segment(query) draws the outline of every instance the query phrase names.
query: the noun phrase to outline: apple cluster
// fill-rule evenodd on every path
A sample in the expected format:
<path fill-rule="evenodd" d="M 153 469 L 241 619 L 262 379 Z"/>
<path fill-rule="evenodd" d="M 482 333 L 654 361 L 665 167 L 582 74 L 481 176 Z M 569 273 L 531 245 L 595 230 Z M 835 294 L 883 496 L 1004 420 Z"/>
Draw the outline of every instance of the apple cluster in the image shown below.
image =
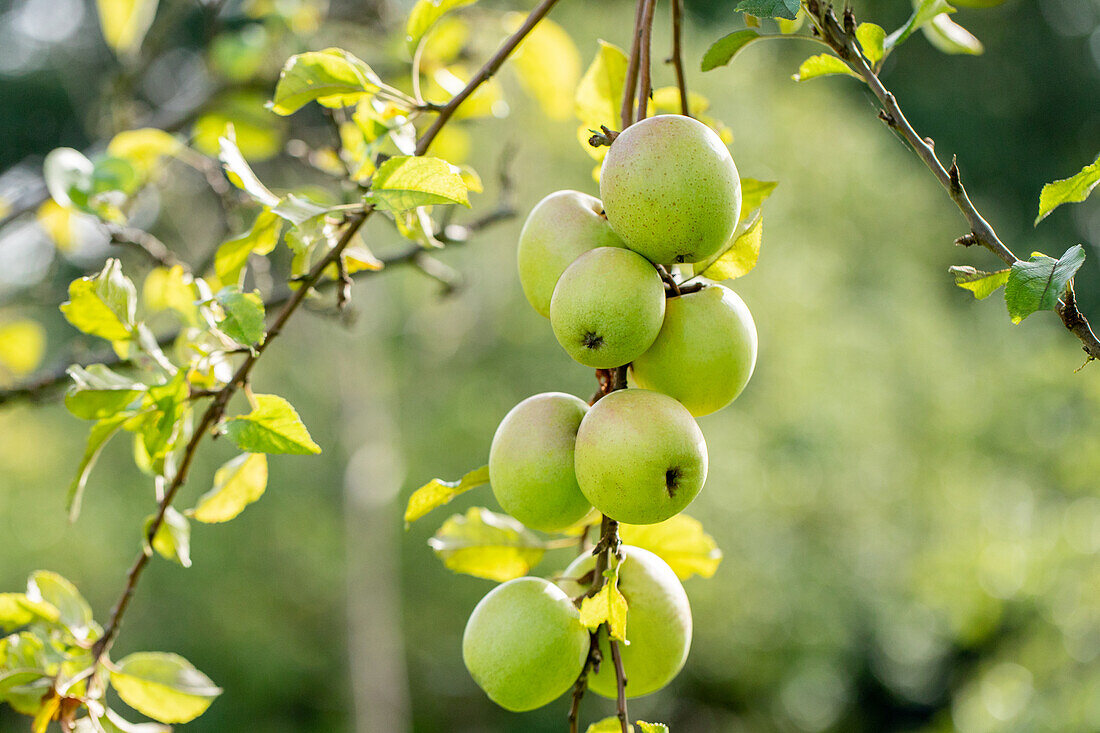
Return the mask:
<path fill-rule="evenodd" d="M 739 174 L 727 148 L 712 130 L 690 117 L 664 114 L 625 128 L 613 141 L 601 168 L 600 199 L 572 190 L 547 195 L 530 213 L 519 237 L 518 264 L 522 289 L 534 309 L 548 318 L 557 341 L 576 362 L 599 369 L 629 368 L 629 388 L 611 391 L 591 405 L 565 393 L 540 393 L 517 404 L 500 423 L 490 448 L 489 473 L 493 493 L 504 510 L 530 528 L 551 532 L 577 525 L 594 510 L 617 522 L 646 525 L 665 521 L 685 509 L 701 491 L 707 475 L 707 446 L 695 418 L 724 408 L 740 394 L 754 371 L 757 347 L 756 329 L 747 307 L 733 290 L 704 280 L 683 290 L 663 268 L 706 261 L 729 244 L 741 211 Z M 515 712 L 540 707 L 566 692 L 583 670 L 589 655 L 590 635 L 581 623 L 577 605 L 589 589 L 578 582 L 595 568 L 595 557 L 583 554 L 564 572 L 561 584 L 530 576 L 503 583 L 484 597 L 471 614 L 463 639 L 463 660 L 474 679 L 495 703 Z M 673 570 L 659 556 L 638 547 L 622 546 L 617 585 L 629 606 L 622 658 L 629 698 L 649 694 L 669 683 L 683 667 L 690 646 L 692 625 L 687 595 Z M 615 671 L 607 663 L 588 676 L 589 687 L 599 695 L 616 697 Z M 606 628 L 596 637 L 607 660 Z"/>

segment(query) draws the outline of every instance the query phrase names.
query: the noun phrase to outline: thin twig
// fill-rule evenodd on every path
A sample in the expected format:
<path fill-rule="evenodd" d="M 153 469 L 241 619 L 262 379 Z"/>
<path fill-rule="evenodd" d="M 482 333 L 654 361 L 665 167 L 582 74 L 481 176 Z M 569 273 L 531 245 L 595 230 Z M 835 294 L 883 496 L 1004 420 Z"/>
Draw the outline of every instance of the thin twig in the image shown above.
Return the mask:
<path fill-rule="evenodd" d="M 666 61 L 673 65 L 675 72 L 680 99 L 681 109 L 681 115 L 690 116 L 690 110 L 689 95 L 686 83 L 686 78 L 682 56 L 682 0 L 671 0 L 672 28 L 672 48 L 671 57 Z"/>
<path fill-rule="evenodd" d="M 423 156 L 442 128 L 453 115 L 459 106 L 483 83 L 494 75 L 520 43 L 549 12 L 559 0 L 542 0 L 536 8 L 532 10 L 523 23 L 502 45 L 489 61 L 474 75 L 462 90 L 438 111 L 438 117 L 417 142 L 415 154 Z"/>
<path fill-rule="evenodd" d="M 181 263 L 162 241 L 150 233 L 138 228 L 104 222 L 103 227 L 109 237 L 110 242 L 115 245 L 132 247 L 142 253 L 156 264 L 166 267 L 171 267 Z"/>
<path fill-rule="evenodd" d="M 625 689 L 628 680 L 625 675 L 618 642 L 609 636 L 609 643 L 610 651 L 616 675 L 617 697 L 617 715 L 619 719 L 622 733 L 629 733 L 629 727 Z"/>
<path fill-rule="evenodd" d="M 621 105 L 620 118 L 621 129 L 624 130 L 633 123 L 633 103 L 636 91 L 639 65 L 639 53 L 641 41 L 641 24 L 647 0 L 638 0 L 636 6 L 631 49 L 623 89 L 623 96 Z"/>
<path fill-rule="evenodd" d="M 636 120 L 641 121 L 647 117 L 648 107 L 652 90 L 650 65 L 652 28 L 656 4 L 656 0 L 647 0 L 644 8 L 641 27 L 641 38 L 639 60 L 639 71 L 640 75 L 637 105 Z"/>

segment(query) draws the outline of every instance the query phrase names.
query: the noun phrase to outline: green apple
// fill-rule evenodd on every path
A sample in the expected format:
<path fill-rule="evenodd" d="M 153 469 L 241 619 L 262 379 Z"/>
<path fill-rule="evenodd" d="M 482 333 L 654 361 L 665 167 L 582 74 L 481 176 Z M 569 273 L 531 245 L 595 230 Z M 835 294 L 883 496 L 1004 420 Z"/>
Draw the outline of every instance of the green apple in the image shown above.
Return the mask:
<path fill-rule="evenodd" d="M 669 683 L 681 670 L 687 658 L 692 638 L 692 617 L 687 595 L 675 573 L 664 560 L 646 549 L 623 545 L 622 549 L 624 558 L 619 571 L 618 586 L 628 604 L 626 635 L 629 645 L 620 645 L 620 652 L 627 684 L 626 697 L 637 697 L 655 692 Z M 604 660 L 598 672 L 588 676 L 588 687 L 603 697 L 617 697 L 616 675 L 607 642 L 606 629 L 601 629 L 597 642 Z M 595 559 L 591 554 L 578 557 L 562 574 L 567 578 L 580 578 L 594 568 Z M 580 596 L 587 590 L 574 582 L 566 582 L 561 585 L 566 594 L 572 597 Z"/>
<path fill-rule="evenodd" d="M 697 120 L 679 115 L 660 115 L 640 121 L 620 133 L 611 146 L 602 164 L 600 189 L 605 211 L 612 228 L 630 248 L 655 263 L 666 264 L 698 262 L 711 255 L 728 242 L 738 221 L 742 201 L 739 175 L 729 151 L 715 132 Z"/>
<path fill-rule="evenodd" d="M 670 396 L 644 389 L 625 389 L 608 394 L 593 405 L 582 421 L 578 432 L 574 458 L 577 480 L 582 492 L 595 508 L 615 520 L 632 524 L 650 524 L 663 521 L 682 511 L 696 496 L 704 484 L 707 472 L 707 448 L 702 432 L 686 408 Z"/>
<path fill-rule="evenodd" d="M 590 636 L 569 596 L 558 587 L 541 578 L 525 577 L 506 582 L 493 589 L 477 604 L 466 625 L 462 645 L 464 663 L 473 678 L 490 699 L 502 707 L 515 712 L 531 710 L 549 703 L 570 689 L 583 669 L 589 652 Z"/>
<path fill-rule="evenodd" d="M 589 407 L 582 399 L 563 393 L 544 393 L 527 398 L 514 407 L 500 423 L 491 445 L 489 461 L 490 484 L 499 504 L 509 514 L 527 526 L 544 531 L 554 531 L 566 528 L 581 519 L 591 510 L 591 506 L 580 491 L 574 471 L 574 450 L 577 430 Z"/>
<path fill-rule="evenodd" d="M 736 293 L 721 285 L 711 284 L 699 291 L 668 299 L 662 329 L 652 346 L 632 363 L 633 380 L 640 387 L 661 392 L 675 398 L 697 417 L 716 412 L 732 402 L 742 391 L 753 373 L 757 354 L 757 331 L 749 309 Z"/>
<path fill-rule="evenodd" d="M 556 286 L 551 300 L 550 321 L 556 338 L 570 356 L 581 364 L 596 368 L 615 368 L 626 364 L 650 347 L 660 330 L 665 310 L 664 286 L 652 263 L 628 249 L 601 247 L 582 254 L 564 271 Z"/>
<path fill-rule="evenodd" d="M 599 199 L 579 191 L 563 190 L 548 195 L 531 210 L 520 234 L 517 257 L 520 281 L 525 296 L 538 313 L 549 318 L 551 299 L 555 285 L 563 272 L 580 254 L 597 247 L 624 247 L 622 241 L 611 229 Z"/>

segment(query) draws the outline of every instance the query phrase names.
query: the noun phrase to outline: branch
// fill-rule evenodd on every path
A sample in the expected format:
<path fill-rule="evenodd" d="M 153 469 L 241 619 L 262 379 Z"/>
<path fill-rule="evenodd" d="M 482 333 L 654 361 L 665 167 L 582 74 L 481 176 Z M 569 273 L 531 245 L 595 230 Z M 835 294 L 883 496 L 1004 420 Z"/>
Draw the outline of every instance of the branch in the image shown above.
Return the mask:
<path fill-rule="evenodd" d="M 673 65 L 679 90 L 681 106 L 681 115 L 690 116 L 689 94 L 686 84 L 686 77 L 683 64 L 681 40 L 682 36 L 682 0 L 671 0 L 672 26 L 672 50 L 671 57 L 665 61 Z"/>
<path fill-rule="evenodd" d="M 642 18 L 640 52 L 638 64 L 639 66 L 640 78 L 638 94 L 636 119 L 640 121 L 647 117 L 648 105 L 652 91 L 651 78 L 651 66 L 650 62 L 652 29 L 656 4 L 656 0 L 647 0 L 644 9 Z"/>
<path fill-rule="evenodd" d="M 524 22 L 503 44 L 493 56 L 481 68 L 459 93 L 438 111 L 438 117 L 424 134 L 417 142 L 415 155 L 424 155 L 439 132 L 463 102 L 483 83 L 494 75 L 520 43 L 549 12 L 559 0 L 542 0 L 536 8 L 529 14 Z"/>
<path fill-rule="evenodd" d="M 831 6 L 822 7 L 818 0 L 806 0 L 803 4 L 823 41 L 865 82 L 882 106 L 879 117 L 900 136 L 925 164 L 949 195 L 971 228 L 971 233 L 961 238 L 958 242 L 967 246 L 978 244 L 986 248 L 1010 266 L 1020 260 L 1001 240 L 993 228 L 975 207 L 962 183 L 957 161 L 953 158 L 950 169 L 946 169 L 936 155 L 933 141 L 918 134 L 905 116 L 894 94 L 887 90 L 865 57 L 853 33 L 846 29 L 855 27 L 855 20 L 849 8 L 845 13 L 844 27 L 838 20 Z M 1078 337 L 1090 359 L 1100 359 L 1100 342 L 1085 317 L 1077 308 L 1074 295 L 1071 290 L 1059 300 L 1056 310 L 1066 328 Z"/>
<path fill-rule="evenodd" d="M 109 237 L 111 244 L 131 247 L 141 252 L 155 264 L 166 267 L 171 267 L 181 263 L 162 241 L 150 233 L 138 228 L 113 223 L 103 222 L 103 227 Z"/>
<path fill-rule="evenodd" d="M 647 0 L 638 0 L 636 8 L 633 30 L 632 44 L 623 89 L 623 95 L 620 114 L 621 129 L 624 130 L 633 123 L 633 104 L 637 83 L 639 67 L 639 56 L 641 40 L 641 24 Z"/>

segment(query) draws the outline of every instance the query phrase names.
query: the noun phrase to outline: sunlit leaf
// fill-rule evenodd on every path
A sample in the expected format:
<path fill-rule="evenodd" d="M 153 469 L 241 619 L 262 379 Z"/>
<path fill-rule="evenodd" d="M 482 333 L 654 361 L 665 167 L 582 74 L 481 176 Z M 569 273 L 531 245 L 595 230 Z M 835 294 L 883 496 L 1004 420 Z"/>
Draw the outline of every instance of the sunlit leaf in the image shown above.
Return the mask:
<path fill-rule="evenodd" d="M 293 113 L 311 101 L 316 101 L 325 106 L 351 106 L 362 96 L 380 91 L 381 81 L 367 64 L 352 54 L 340 48 L 328 48 L 321 51 L 302 53 L 290 57 L 281 72 L 270 107 L 276 114 L 285 116 Z"/>
<path fill-rule="evenodd" d="M 157 128 L 142 128 L 120 132 L 112 138 L 107 148 L 108 154 L 128 161 L 144 176 L 151 175 L 163 158 L 178 155 L 184 148 L 183 143 L 168 132 Z"/>
<path fill-rule="evenodd" d="M 228 177 L 232 183 L 247 193 L 255 200 L 267 207 L 273 207 L 279 204 L 280 199 L 265 186 L 254 173 L 237 146 L 234 140 L 229 137 L 223 137 L 219 139 L 220 147 L 219 156 L 224 166 Z"/>
<path fill-rule="evenodd" d="M 409 499 L 404 517 L 406 525 L 420 518 L 439 506 L 445 505 L 459 495 L 477 487 L 488 484 L 489 480 L 488 466 L 484 466 L 467 473 L 460 479 L 456 481 L 446 481 L 437 478 L 416 490 Z"/>
<path fill-rule="evenodd" d="M 87 192 L 91 187 L 94 165 L 83 153 L 71 148 L 57 148 L 47 154 L 43 163 L 43 174 L 48 191 L 52 199 L 62 207 L 78 206 L 83 207 L 87 202 Z"/>
<path fill-rule="evenodd" d="M 662 522 L 649 525 L 634 525 L 620 524 L 620 537 L 624 543 L 651 551 L 663 559 L 676 573 L 682 581 L 696 574 L 708 579 L 714 575 L 722 559 L 722 553 L 713 538 L 705 532 L 701 523 L 688 515 L 680 514 Z"/>
<path fill-rule="evenodd" d="M 713 280 L 726 280 L 738 278 L 746 274 L 754 268 L 759 258 L 762 239 L 762 226 L 763 216 L 758 214 L 745 232 L 735 235 L 732 245 L 727 249 L 711 264 L 702 273 L 703 277 Z"/>
<path fill-rule="evenodd" d="M 90 606 L 72 583 L 56 573 L 48 571 L 36 571 L 28 577 L 26 596 L 31 602 L 45 602 L 57 609 L 59 613 L 58 622 L 79 640 L 88 639 L 92 631 L 93 617 Z"/>
<path fill-rule="evenodd" d="M 273 251 L 278 242 L 282 227 L 282 219 L 266 208 L 257 216 L 249 230 L 237 237 L 228 240 L 219 247 L 215 255 L 215 272 L 221 282 L 226 285 L 239 284 L 250 254 L 266 255 Z"/>
<path fill-rule="evenodd" d="M 246 453 L 232 459 L 216 471 L 212 489 L 199 498 L 196 506 L 190 513 L 196 520 L 206 523 L 217 523 L 229 521 L 236 517 L 250 504 L 258 500 L 267 488 L 268 470 L 266 455 L 258 453 Z"/>
<path fill-rule="evenodd" d="M 218 329 L 235 341 L 245 346 L 253 346 L 263 338 L 265 331 L 265 310 L 264 303 L 258 292 L 242 293 L 235 286 L 221 290 L 215 297 L 225 315 L 218 323 Z"/>
<path fill-rule="evenodd" d="M 820 54 L 811 57 L 802 62 L 797 73 L 792 76 L 793 81 L 799 82 L 830 75 L 846 75 L 859 78 L 857 74 L 851 71 L 843 61 L 835 56 L 827 54 Z"/>
<path fill-rule="evenodd" d="M 252 412 L 232 418 L 226 424 L 227 432 L 237 447 L 246 452 L 278 454 L 318 454 L 322 449 L 313 441 L 294 408 L 283 398 L 275 395 L 259 394 L 255 396 L 257 406 Z"/>
<path fill-rule="evenodd" d="M 865 22 L 859 24 L 856 30 L 856 36 L 864 55 L 874 67 L 884 56 L 884 47 L 886 32 L 882 27 L 872 23 Z"/>
<path fill-rule="evenodd" d="M 69 512 L 70 521 L 75 521 L 80 512 L 82 496 L 91 472 L 104 446 L 119 430 L 130 415 L 124 414 L 98 421 L 91 429 L 83 456 L 75 477 L 70 485 L 67 498 L 67 508 Z"/>
<path fill-rule="evenodd" d="M 170 267 L 158 267 L 150 271 L 142 285 L 142 302 L 148 314 L 170 310 L 176 313 L 184 325 L 198 325 L 200 317 L 198 308 L 199 292 L 193 278 L 181 264 Z"/>
<path fill-rule="evenodd" d="M 956 9 L 944 0 L 913 0 L 914 11 L 905 24 L 890 34 L 884 42 L 884 49 L 888 52 L 903 42 L 916 30 L 931 22 L 936 17 L 942 14 L 954 13 Z"/>
<path fill-rule="evenodd" d="M 782 18 L 794 21 L 800 8 L 800 0 L 743 0 L 733 9 L 737 12 L 742 12 L 760 18 Z"/>
<path fill-rule="evenodd" d="M 942 53 L 956 55 L 981 55 L 984 51 L 984 46 L 976 37 L 944 13 L 936 16 L 920 29 L 930 43 Z"/>
<path fill-rule="evenodd" d="M 44 202 L 36 211 L 36 220 L 38 224 L 61 251 L 71 251 L 76 244 L 76 229 L 75 225 L 77 218 L 82 215 L 74 209 L 62 206 L 51 198 Z"/>
<path fill-rule="evenodd" d="M 543 542 L 513 518 L 478 507 L 468 509 L 465 515 L 452 515 L 428 542 L 430 546 L 451 571 L 502 582 L 524 576 L 544 555 Z"/>
<path fill-rule="evenodd" d="M 119 375 L 103 364 L 93 364 L 86 367 L 74 365 L 67 370 L 74 383 L 66 390 L 65 403 L 70 412 L 77 417 L 89 420 L 99 420 L 112 417 L 129 407 L 146 391 L 146 386 L 129 378 Z"/>
<path fill-rule="evenodd" d="M 158 0 L 96 0 L 100 24 L 105 41 L 119 56 L 132 56 L 139 50 L 147 32 L 151 26 L 157 10 Z"/>
<path fill-rule="evenodd" d="M 669 729 L 667 725 L 660 723 L 652 723 L 639 720 L 640 721 L 636 721 L 639 729 L 643 733 L 669 733 Z"/>
<path fill-rule="evenodd" d="M 110 676 L 111 684 L 122 700 L 139 712 L 162 723 L 187 723 L 203 714 L 222 691 L 206 676 L 179 655 L 154 652 L 132 654 L 118 661 Z"/>
<path fill-rule="evenodd" d="M 747 45 L 763 37 L 757 30 L 749 28 L 733 32 L 714 42 L 706 51 L 701 62 L 701 70 L 705 72 L 726 65 Z"/>
<path fill-rule="evenodd" d="M 474 4 L 475 0 L 418 0 L 409 15 L 406 27 L 406 45 L 410 53 L 414 53 L 421 40 L 434 24 L 447 13 L 453 10 Z"/>
<path fill-rule="evenodd" d="M 271 208 L 271 212 L 289 222 L 295 226 L 300 227 L 308 221 L 322 216 L 330 211 L 330 207 L 316 202 L 304 195 L 290 193 Z"/>
<path fill-rule="evenodd" d="M 601 624 L 607 624 L 611 638 L 623 642 L 627 640 L 628 606 L 626 599 L 618 588 L 618 573 L 624 559 L 616 568 L 605 571 L 605 582 L 595 594 L 584 598 L 579 609 L 581 623 L 594 632 Z"/>
<path fill-rule="evenodd" d="M 190 551 L 190 525 L 186 517 L 173 507 L 169 506 L 165 509 L 164 517 L 151 542 L 152 549 L 165 558 L 174 561 L 186 568 L 191 566 Z M 145 528 L 146 533 L 156 517 L 151 515 L 146 521 Z"/>
<path fill-rule="evenodd" d="M 414 156 L 397 156 L 384 162 L 374 176 L 368 198 L 374 205 L 393 211 L 402 211 L 426 205 L 439 204 L 460 204 L 469 207 L 467 187 L 458 168 L 438 158 Z"/>
<path fill-rule="evenodd" d="M 1100 155 L 1095 161 L 1070 178 L 1059 180 L 1045 185 L 1041 191 L 1039 203 L 1039 212 L 1035 221 L 1036 225 L 1062 204 L 1069 203 L 1077 203 L 1085 201 L 1100 182 Z"/>
<path fill-rule="evenodd" d="M 621 724 L 618 717 L 608 717 L 594 723 L 590 724 L 586 730 L 586 733 L 621 733 Z M 628 733 L 634 733 L 635 729 L 633 725 L 628 724 Z"/>
<path fill-rule="evenodd" d="M 28 319 L 22 319 L 0 323 L 0 374 L 6 373 L 14 377 L 22 377 L 34 371 L 39 365 L 45 353 L 46 343 L 46 333 L 44 328 L 36 322 Z"/>
<path fill-rule="evenodd" d="M 516 71 L 522 86 L 539 104 L 544 116 L 554 120 L 566 120 L 573 112 L 572 98 L 581 74 L 581 57 L 570 35 L 559 25 L 548 19 L 543 19 L 521 43 L 513 55 L 511 62 Z M 509 32 L 517 30 L 525 18 L 520 13 L 512 13 L 505 17 L 505 25 Z"/>
<path fill-rule="evenodd" d="M 228 135 L 227 130 L 231 127 L 236 145 L 246 159 L 256 162 L 264 161 L 278 154 L 282 147 L 288 121 L 266 110 L 267 95 L 258 91 L 243 90 L 225 94 L 209 105 L 206 112 L 197 119 L 192 129 L 192 144 L 198 151 L 211 156 L 218 156 L 220 149 L 219 139 Z"/>
<path fill-rule="evenodd" d="M 1018 261 L 1012 266 L 1005 288 L 1005 300 L 1012 321 L 1017 324 L 1032 313 L 1042 310 L 1054 310 L 1060 298 L 1066 291 L 1074 275 L 1085 261 L 1085 249 L 1079 244 L 1070 248 L 1058 260 L 1039 253 L 1034 253 L 1030 261 Z"/>
<path fill-rule="evenodd" d="M 954 276 L 955 284 L 961 288 L 971 291 L 976 299 L 980 300 L 989 296 L 1008 281 L 1010 269 L 1008 268 L 991 272 L 980 271 L 970 266 L 951 266 L 948 271 Z"/>
<path fill-rule="evenodd" d="M 69 287 L 69 300 L 60 306 L 61 311 L 72 325 L 85 333 L 113 341 L 120 341 L 129 339 L 135 326 L 137 295 L 135 285 L 122 273 L 121 262 L 116 259 L 109 259 L 100 273 L 73 281 Z"/>
<path fill-rule="evenodd" d="M 578 130 L 578 138 L 586 152 L 597 160 L 601 160 L 607 151 L 607 147 L 594 148 L 586 143 L 591 130 L 599 130 L 602 125 L 616 131 L 621 126 L 620 115 L 620 106 L 628 63 L 627 55 L 617 46 L 600 40 L 596 56 L 583 75 L 577 87 L 574 100 L 574 111 L 581 124 Z"/>

